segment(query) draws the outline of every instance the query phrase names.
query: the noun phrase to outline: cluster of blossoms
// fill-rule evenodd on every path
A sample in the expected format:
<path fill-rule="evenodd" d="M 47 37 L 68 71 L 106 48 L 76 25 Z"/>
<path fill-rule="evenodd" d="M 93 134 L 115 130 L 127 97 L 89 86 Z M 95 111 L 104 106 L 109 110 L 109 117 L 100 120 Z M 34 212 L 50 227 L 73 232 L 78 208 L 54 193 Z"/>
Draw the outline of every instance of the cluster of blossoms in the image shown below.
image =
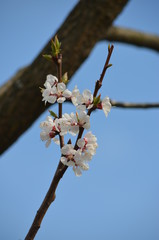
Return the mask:
<path fill-rule="evenodd" d="M 76 176 L 81 176 L 82 173 L 81 170 L 88 170 L 89 168 L 88 162 L 92 159 L 93 156 L 96 152 L 97 144 L 97 140 L 95 136 L 90 132 L 88 132 L 85 136 L 84 138 L 80 138 L 77 142 L 78 150 L 75 150 L 72 144 L 68 144 L 63 147 L 62 146 L 61 152 L 63 156 L 61 157 L 61 161 L 64 165 L 71 166 L 72 166 Z"/>
<path fill-rule="evenodd" d="M 59 83 L 57 78 L 50 74 L 46 77 L 46 81 L 44 84 L 45 89 L 42 89 L 42 93 L 43 101 L 51 103 L 56 103 L 54 102 L 62 103 L 67 100 L 67 101 L 71 101 L 76 108 L 76 113 L 66 114 L 68 113 L 63 114 L 61 118 L 55 117 L 54 119 L 50 116 L 47 117 L 45 121 L 40 124 L 40 127 L 42 130 L 40 134 L 41 141 L 46 141 L 46 148 L 50 145 L 52 139 L 56 144 L 60 144 L 59 139 L 56 138 L 57 135 L 63 136 L 68 133 L 74 136 L 78 134 L 81 128 L 88 130 L 90 127 L 90 117 L 87 113 L 87 110 L 90 110 L 91 108 L 98 109 L 103 109 L 106 117 L 110 111 L 111 106 L 109 98 L 105 97 L 101 102 L 100 98 L 95 103 L 92 93 L 88 90 L 84 90 L 82 95 L 76 85 L 72 92 L 67 89 L 64 82 Z M 84 137 L 77 140 L 77 144 L 76 149 L 72 144 L 68 144 L 64 145 L 61 149 L 61 155 L 62 153 L 61 162 L 65 165 L 72 166 L 76 176 L 81 176 L 81 170 L 88 170 L 89 168 L 88 163 L 96 152 L 97 144 L 97 140 L 95 136 L 91 132 L 87 132 Z"/>

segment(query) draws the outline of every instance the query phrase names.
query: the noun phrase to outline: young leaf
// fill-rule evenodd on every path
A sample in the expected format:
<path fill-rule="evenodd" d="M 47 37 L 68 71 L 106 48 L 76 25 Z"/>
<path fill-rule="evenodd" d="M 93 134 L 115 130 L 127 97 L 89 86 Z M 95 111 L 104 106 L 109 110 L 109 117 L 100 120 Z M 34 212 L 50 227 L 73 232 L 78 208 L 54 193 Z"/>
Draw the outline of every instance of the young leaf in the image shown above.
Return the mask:
<path fill-rule="evenodd" d="M 54 116 L 52 117 L 57 118 L 56 112 L 55 114 L 53 111 L 49 110 L 51 116 Z"/>
<path fill-rule="evenodd" d="M 68 77 L 68 73 L 67 72 L 63 74 L 65 75 L 62 76 L 62 82 L 66 84 L 69 82 Z"/>
<path fill-rule="evenodd" d="M 56 34 L 54 41 L 52 39 L 51 41 L 51 45 L 52 55 L 55 57 L 60 53 L 61 49 L 60 48 L 61 44 L 58 39 Z"/>
<path fill-rule="evenodd" d="M 109 64 L 105 67 L 108 68 L 112 66 L 112 64 Z"/>
<path fill-rule="evenodd" d="M 93 102 L 95 106 L 100 103 L 101 100 L 100 99 L 101 95 L 97 96 L 99 97 L 94 97 Z"/>
<path fill-rule="evenodd" d="M 44 54 L 43 57 L 47 60 L 52 61 L 52 56 L 47 54 Z"/>

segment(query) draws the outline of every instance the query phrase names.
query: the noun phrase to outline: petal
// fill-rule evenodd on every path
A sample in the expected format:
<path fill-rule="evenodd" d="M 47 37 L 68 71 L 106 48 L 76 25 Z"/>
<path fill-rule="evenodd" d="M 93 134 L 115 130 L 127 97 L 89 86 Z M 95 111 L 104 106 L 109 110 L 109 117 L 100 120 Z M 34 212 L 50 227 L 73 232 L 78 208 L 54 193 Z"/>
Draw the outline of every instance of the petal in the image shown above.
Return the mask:
<path fill-rule="evenodd" d="M 47 80 L 44 84 L 45 88 L 47 89 L 51 89 L 51 85 L 49 81 L 48 83 Z"/>
<path fill-rule="evenodd" d="M 79 139 L 77 142 L 78 147 L 83 148 L 85 144 L 85 143 L 84 139 Z"/>
<path fill-rule="evenodd" d="M 51 91 L 51 89 L 45 89 L 42 94 L 42 98 L 43 96 L 44 98 L 50 95 Z"/>
<path fill-rule="evenodd" d="M 83 128 L 88 129 L 90 128 L 90 122 L 86 122 L 83 126 Z"/>
<path fill-rule="evenodd" d="M 75 166 L 74 165 L 73 170 L 74 172 L 77 177 L 79 177 L 83 174 L 82 173 L 79 167 Z"/>
<path fill-rule="evenodd" d="M 90 100 L 92 103 L 93 99 L 93 96 L 90 91 L 91 90 L 86 90 L 88 89 L 84 90 L 82 96 L 83 94 L 83 96 L 86 101 Z"/>
<path fill-rule="evenodd" d="M 50 103 L 52 103 L 52 104 L 56 102 L 57 97 L 55 96 L 49 96 L 47 101 Z"/>
<path fill-rule="evenodd" d="M 80 164 L 80 167 L 83 168 L 81 169 L 85 171 L 89 169 L 89 165 L 86 163 L 82 161 Z"/>
<path fill-rule="evenodd" d="M 66 165 L 67 165 L 67 158 L 65 157 L 61 157 L 61 159 L 60 159 L 63 164 Z"/>
<path fill-rule="evenodd" d="M 57 91 L 61 93 L 61 92 L 65 91 L 66 87 L 67 86 L 63 83 L 58 83 L 57 86 Z"/>
<path fill-rule="evenodd" d="M 79 130 L 79 126 L 72 126 L 69 128 L 69 132 L 72 136 L 76 136 L 74 135 L 78 134 Z"/>
<path fill-rule="evenodd" d="M 62 103 L 67 99 L 64 97 L 59 97 L 57 100 L 58 103 Z"/>
<path fill-rule="evenodd" d="M 57 82 L 58 82 L 58 81 L 57 77 L 53 76 L 52 74 L 48 74 L 46 80 L 45 84 L 46 83 L 50 83 L 51 87 L 52 86 Z M 44 84 L 44 86 L 45 86 L 45 85 Z"/>
<path fill-rule="evenodd" d="M 52 138 L 48 139 L 45 145 L 47 148 L 48 148 L 51 143 L 51 139 Z"/>
<path fill-rule="evenodd" d="M 63 92 L 63 96 L 66 98 L 70 98 L 72 96 L 72 92 L 67 89 Z"/>
<path fill-rule="evenodd" d="M 40 134 L 40 139 L 43 141 L 45 141 L 49 139 L 50 138 L 48 133 L 44 131 L 43 130 Z"/>
<path fill-rule="evenodd" d="M 63 155 L 68 155 L 73 154 L 77 151 L 75 151 L 72 144 L 66 144 L 66 145 L 62 147 L 61 152 Z"/>
<path fill-rule="evenodd" d="M 75 108 L 80 111 L 85 111 L 86 110 L 86 106 L 84 105 L 79 105 Z"/>
<path fill-rule="evenodd" d="M 58 146 L 60 143 L 59 139 L 55 138 L 53 138 L 53 140 Z"/>

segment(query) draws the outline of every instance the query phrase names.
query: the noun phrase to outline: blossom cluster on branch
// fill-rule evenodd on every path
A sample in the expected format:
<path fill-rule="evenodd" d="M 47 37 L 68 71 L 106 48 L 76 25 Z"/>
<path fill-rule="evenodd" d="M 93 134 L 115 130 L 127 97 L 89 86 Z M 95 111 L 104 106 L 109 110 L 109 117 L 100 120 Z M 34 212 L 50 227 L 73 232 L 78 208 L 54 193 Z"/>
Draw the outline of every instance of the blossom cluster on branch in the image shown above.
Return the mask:
<path fill-rule="evenodd" d="M 48 191 L 36 215 L 28 233 L 25 239 L 29 240 L 34 238 L 41 224 L 43 218 L 47 210 L 56 197 L 56 189 L 58 184 L 68 167 L 72 167 L 73 170 L 76 176 L 81 176 L 83 171 L 89 170 L 89 162 L 95 154 L 98 146 L 96 137 L 90 130 L 83 136 L 84 131 L 90 129 L 90 116 L 93 111 L 102 108 L 107 118 L 111 108 L 109 97 L 105 97 L 102 101 L 101 96 L 98 92 L 101 87 L 107 69 L 113 65 L 109 63 L 113 51 L 114 45 L 108 46 L 108 52 L 104 66 L 101 74 L 99 80 L 96 81 L 93 94 L 87 89 L 80 93 L 80 92 L 76 85 L 72 91 L 68 90 L 66 86 L 68 82 L 68 76 L 66 72 L 63 76 L 62 73 L 62 63 L 61 44 L 55 35 L 55 39 L 51 41 L 51 53 L 43 55 L 44 58 L 54 63 L 57 68 L 57 78 L 51 74 L 47 75 L 46 80 L 44 84 L 44 88 L 40 88 L 42 93 L 42 101 L 53 104 L 57 102 L 58 106 L 58 115 L 49 109 L 50 116 L 47 116 L 46 120 L 40 123 L 41 132 L 40 135 L 41 140 L 46 142 L 46 147 L 50 146 L 52 139 L 56 144 L 60 145 L 61 155 L 59 163 Z M 70 113 L 63 113 L 63 105 L 66 100 L 74 105 L 77 111 Z M 77 137 L 74 146 L 70 138 L 66 145 L 64 139 L 64 138 L 67 133 Z"/>
<path fill-rule="evenodd" d="M 83 170 L 88 170 L 89 168 L 88 163 L 96 152 L 97 145 L 97 138 L 90 131 L 86 133 L 84 137 L 82 137 L 84 130 L 90 130 L 90 116 L 93 111 L 97 109 L 102 109 L 107 117 L 111 108 L 111 104 L 108 96 L 101 100 L 101 94 L 97 95 L 100 88 L 101 88 L 103 79 L 106 71 L 111 65 L 109 62 L 113 49 L 113 45 L 108 47 L 108 54 L 100 79 L 96 82 L 94 91 L 93 95 L 89 89 L 85 89 L 81 94 L 79 90 L 76 85 L 71 92 L 68 88 L 67 90 L 68 76 L 66 72 L 62 77 L 62 63 L 61 44 L 56 35 L 55 40 L 52 40 L 51 45 L 51 55 L 43 55 L 47 60 L 52 61 L 56 64 L 57 68 L 57 77 L 51 74 L 47 75 L 46 80 L 44 84 L 44 88 L 41 88 L 42 96 L 43 97 L 42 101 L 46 102 L 53 104 L 56 102 L 58 103 L 58 116 L 55 112 L 50 111 L 51 116 L 48 116 L 45 121 L 41 122 L 40 125 L 41 130 L 40 137 L 42 141 L 46 141 L 46 148 L 50 145 L 52 139 L 56 144 L 59 144 L 61 149 L 61 156 L 60 160 L 62 164 L 68 167 L 71 165 L 76 176 L 81 176 Z M 62 106 L 65 101 L 71 102 L 76 108 L 76 112 L 62 114 Z M 68 133 L 74 136 L 78 135 L 74 147 L 70 139 L 66 145 L 64 142 L 64 135 L 68 134 Z M 59 139 L 56 137 L 59 136 Z"/>
<path fill-rule="evenodd" d="M 90 117 L 87 112 L 89 110 L 102 109 L 107 117 L 110 110 L 111 106 L 109 98 L 105 97 L 101 102 L 100 95 L 97 100 L 97 98 L 93 98 L 93 94 L 87 89 L 81 94 L 76 85 L 72 92 L 66 88 L 66 84 L 63 82 L 59 82 L 57 77 L 49 74 L 46 78 L 44 85 L 45 88 L 41 88 L 42 96 L 43 97 L 42 101 L 45 101 L 45 105 L 48 102 L 52 104 L 56 102 L 61 104 L 65 101 L 71 101 L 76 108 L 76 113 L 64 113 L 60 119 L 57 115 L 53 114 L 54 118 L 48 115 L 45 121 L 41 122 L 40 126 L 41 130 L 40 137 L 42 141 L 46 141 L 46 148 L 50 145 L 52 139 L 56 144 L 60 144 L 60 142 L 56 135 L 63 136 L 68 133 L 75 137 L 78 134 L 81 128 L 88 130 L 90 127 Z M 61 162 L 65 165 L 72 166 L 76 176 L 81 176 L 81 170 L 88 170 L 89 168 L 88 163 L 96 152 L 97 144 L 97 139 L 91 132 L 87 132 L 84 138 L 77 139 L 77 149 L 74 148 L 72 144 L 68 144 L 64 145 L 61 149 Z"/>

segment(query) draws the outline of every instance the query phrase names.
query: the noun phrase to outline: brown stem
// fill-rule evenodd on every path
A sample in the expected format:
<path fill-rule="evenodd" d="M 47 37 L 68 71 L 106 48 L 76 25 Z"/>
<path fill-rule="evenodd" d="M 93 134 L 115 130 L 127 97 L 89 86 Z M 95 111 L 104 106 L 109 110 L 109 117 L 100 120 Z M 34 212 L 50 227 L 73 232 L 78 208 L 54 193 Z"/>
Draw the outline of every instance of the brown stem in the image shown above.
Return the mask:
<path fill-rule="evenodd" d="M 25 238 L 25 240 L 33 240 L 39 229 L 42 221 L 48 209 L 51 204 L 55 199 L 56 195 L 55 194 L 56 189 L 60 180 L 63 176 L 68 167 L 63 165 L 61 161 L 60 161 L 54 176 L 49 189 L 38 211 L 37 212 L 33 222 L 28 233 Z"/>
<path fill-rule="evenodd" d="M 102 85 L 102 82 L 105 75 L 106 71 L 109 67 L 110 66 L 109 63 L 114 47 L 113 45 L 112 45 L 108 47 L 108 54 L 103 68 L 102 72 L 100 76 L 100 79 L 96 81 L 93 97 L 96 97 L 98 92 L 98 91 Z M 80 127 L 78 135 L 76 141 L 74 148 L 76 151 L 78 148 L 77 141 L 81 138 L 84 131 L 84 128 L 82 127 Z M 87 115 L 89 115 L 90 116 L 92 112 L 96 109 L 96 107 L 92 107 L 94 108 L 89 109 Z"/>
<path fill-rule="evenodd" d="M 95 89 L 94 92 L 93 97 L 96 97 L 99 90 L 101 88 L 103 79 L 105 75 L 106 71 L 109 67 L 110 66 L 109 63 L 111 57 L 114 47 L 112 44 L 109 48 L 108 46 L 108 53 L 107 58 L 105 64 L 103 68 L 103 70 L 100 76 L 100 79 L 96 81 Z"/>
<path fill-rule="evenodd" d="M 62 81 L 62 54 L 59 54 L 57 58 L 56 65 L 57 63 L 57 70 L 58 80 L 60 84 Z M 59 118 L 62 118 L 62 103 L 60 103 L 58 104 L 59 112 Z M 60 136 L 59 134 L 60 143 L 60 147 L 61 149 L 64 145 L 64 136 Z"/>

